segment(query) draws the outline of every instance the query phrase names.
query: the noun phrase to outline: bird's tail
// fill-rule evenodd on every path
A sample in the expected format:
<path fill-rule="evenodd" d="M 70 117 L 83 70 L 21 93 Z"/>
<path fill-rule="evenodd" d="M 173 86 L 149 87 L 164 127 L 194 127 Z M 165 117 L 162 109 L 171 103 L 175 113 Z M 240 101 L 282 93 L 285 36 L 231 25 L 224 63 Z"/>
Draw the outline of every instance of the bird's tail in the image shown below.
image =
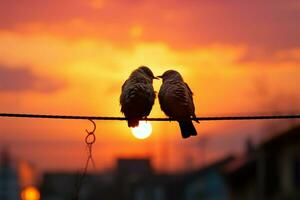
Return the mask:
<path fill-rule="evenodd" d="M 196 136 L 197 134 L 197 132 L 191 120 L 182 120 L 177 122 L 179 122 L 179 124 L 181 132 L 183 138 L 187 138 L 191 136 Z"/>
<path fill-rule="evenodd" d="M 129 119 L 128 122 L 128 127 L 133 127 L 131 128 L 136 127 L 139 125 L 139 120 L 137 119 Z"/>

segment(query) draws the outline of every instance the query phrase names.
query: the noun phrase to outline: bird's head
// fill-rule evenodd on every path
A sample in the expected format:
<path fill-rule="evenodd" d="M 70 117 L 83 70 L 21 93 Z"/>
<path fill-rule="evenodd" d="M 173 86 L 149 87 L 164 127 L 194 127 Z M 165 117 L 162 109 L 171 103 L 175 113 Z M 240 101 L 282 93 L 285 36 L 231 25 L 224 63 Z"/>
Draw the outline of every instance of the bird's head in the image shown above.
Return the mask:
<path fill-rule="evenodd" d="M 157 79 L 159 78 L 155 77 L 153 73 L 148 67 L 144 66 L 140 66 L 138 69 L 138 71 L 145 75 L 146 76 L 151 79 Z"/>
<path fill-rule="evenodd" d="M 183 80 L 183 79 L 179 72 L 178 72 L 174 70 L 169 70 L 165 71 L 162 75 L 156 77 L 163 79 L 162 80 L 163 82 L 167 80 Z"/>

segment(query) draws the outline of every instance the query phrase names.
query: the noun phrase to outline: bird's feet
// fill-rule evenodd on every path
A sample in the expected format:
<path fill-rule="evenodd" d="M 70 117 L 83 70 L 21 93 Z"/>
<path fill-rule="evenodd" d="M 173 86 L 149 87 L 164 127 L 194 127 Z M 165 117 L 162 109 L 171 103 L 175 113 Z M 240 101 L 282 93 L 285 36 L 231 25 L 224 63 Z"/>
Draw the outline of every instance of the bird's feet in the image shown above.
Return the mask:
<path fill-rule="evenodd" d="M 148 120 L 147 116 L 145 116 L 141 119 L 147 122 Z"/>

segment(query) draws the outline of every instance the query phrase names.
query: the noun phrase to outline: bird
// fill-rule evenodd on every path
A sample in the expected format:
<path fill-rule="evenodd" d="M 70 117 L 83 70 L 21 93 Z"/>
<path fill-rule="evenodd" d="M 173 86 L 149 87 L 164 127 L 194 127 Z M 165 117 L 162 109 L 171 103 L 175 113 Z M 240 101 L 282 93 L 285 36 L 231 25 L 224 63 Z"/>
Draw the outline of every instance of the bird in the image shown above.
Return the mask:
<path fill-rule="evenodd" d="M 196 136 L 197 132 L 192 122 L 191 116 L 198 123 L 200 122 L 196 119 L 194 102 L 193 101 L 193 93 L 187 83 L 185 83 L 180 73 L 174 70 L 166 70 L 162 75 L 157 77 L 162 79 L 162 84 L 159 91 L 158 97 L 161 109 L 169 118 L 178 121 L 180 127 L 182 138 L 187 138 L 191 136 Z"/>
<path fill-rule="evenodd" d="M 153 87 L 153 79 L 159 79 L 154 76 L 153 72 L 146 66 L 140 66 L 131 73 L 129 77 L 122 86 L 120 98 L 121 111 L 127 119 L 128 127 L 135 127 L 139 125 L 139 121 L 147 117 L 150 113 L 156 97 L 156 94 Z"/>

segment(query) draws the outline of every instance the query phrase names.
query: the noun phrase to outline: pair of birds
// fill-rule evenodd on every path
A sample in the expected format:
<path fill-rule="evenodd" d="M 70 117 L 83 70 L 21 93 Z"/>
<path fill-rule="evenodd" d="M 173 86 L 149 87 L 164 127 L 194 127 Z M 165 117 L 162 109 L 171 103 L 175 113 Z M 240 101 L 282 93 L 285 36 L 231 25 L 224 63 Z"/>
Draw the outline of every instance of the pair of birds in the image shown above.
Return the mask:
<path fill-rule="evenodd" d="M 158 96 L 161 109 L 170 119 L 174 119 L 178 121 L 183 139 L 186 138 L 197 135 L 196 130 L 192 122 L 191 117 L 196 118 L 195 113 L 195 107 L 193 101 L 193 94 L 190 88 L 184 81 L 180 73 L 174 70 L 169 70 L 165 72 L 160 76 L 155 77 L 151 70 L 145 66 L 141 66 L 132 72 L 128 79 L 125 82 L 122 87 L 122 91 L 120 97 L 121 111 L 125 116 L 127 118 L 129 127 L 135 127 L 139 125 L 139 120 L 146 119 L 150 113 L 156 96 L 153 86 L 153 79 L 162 79 L 162 84 Z"/>

